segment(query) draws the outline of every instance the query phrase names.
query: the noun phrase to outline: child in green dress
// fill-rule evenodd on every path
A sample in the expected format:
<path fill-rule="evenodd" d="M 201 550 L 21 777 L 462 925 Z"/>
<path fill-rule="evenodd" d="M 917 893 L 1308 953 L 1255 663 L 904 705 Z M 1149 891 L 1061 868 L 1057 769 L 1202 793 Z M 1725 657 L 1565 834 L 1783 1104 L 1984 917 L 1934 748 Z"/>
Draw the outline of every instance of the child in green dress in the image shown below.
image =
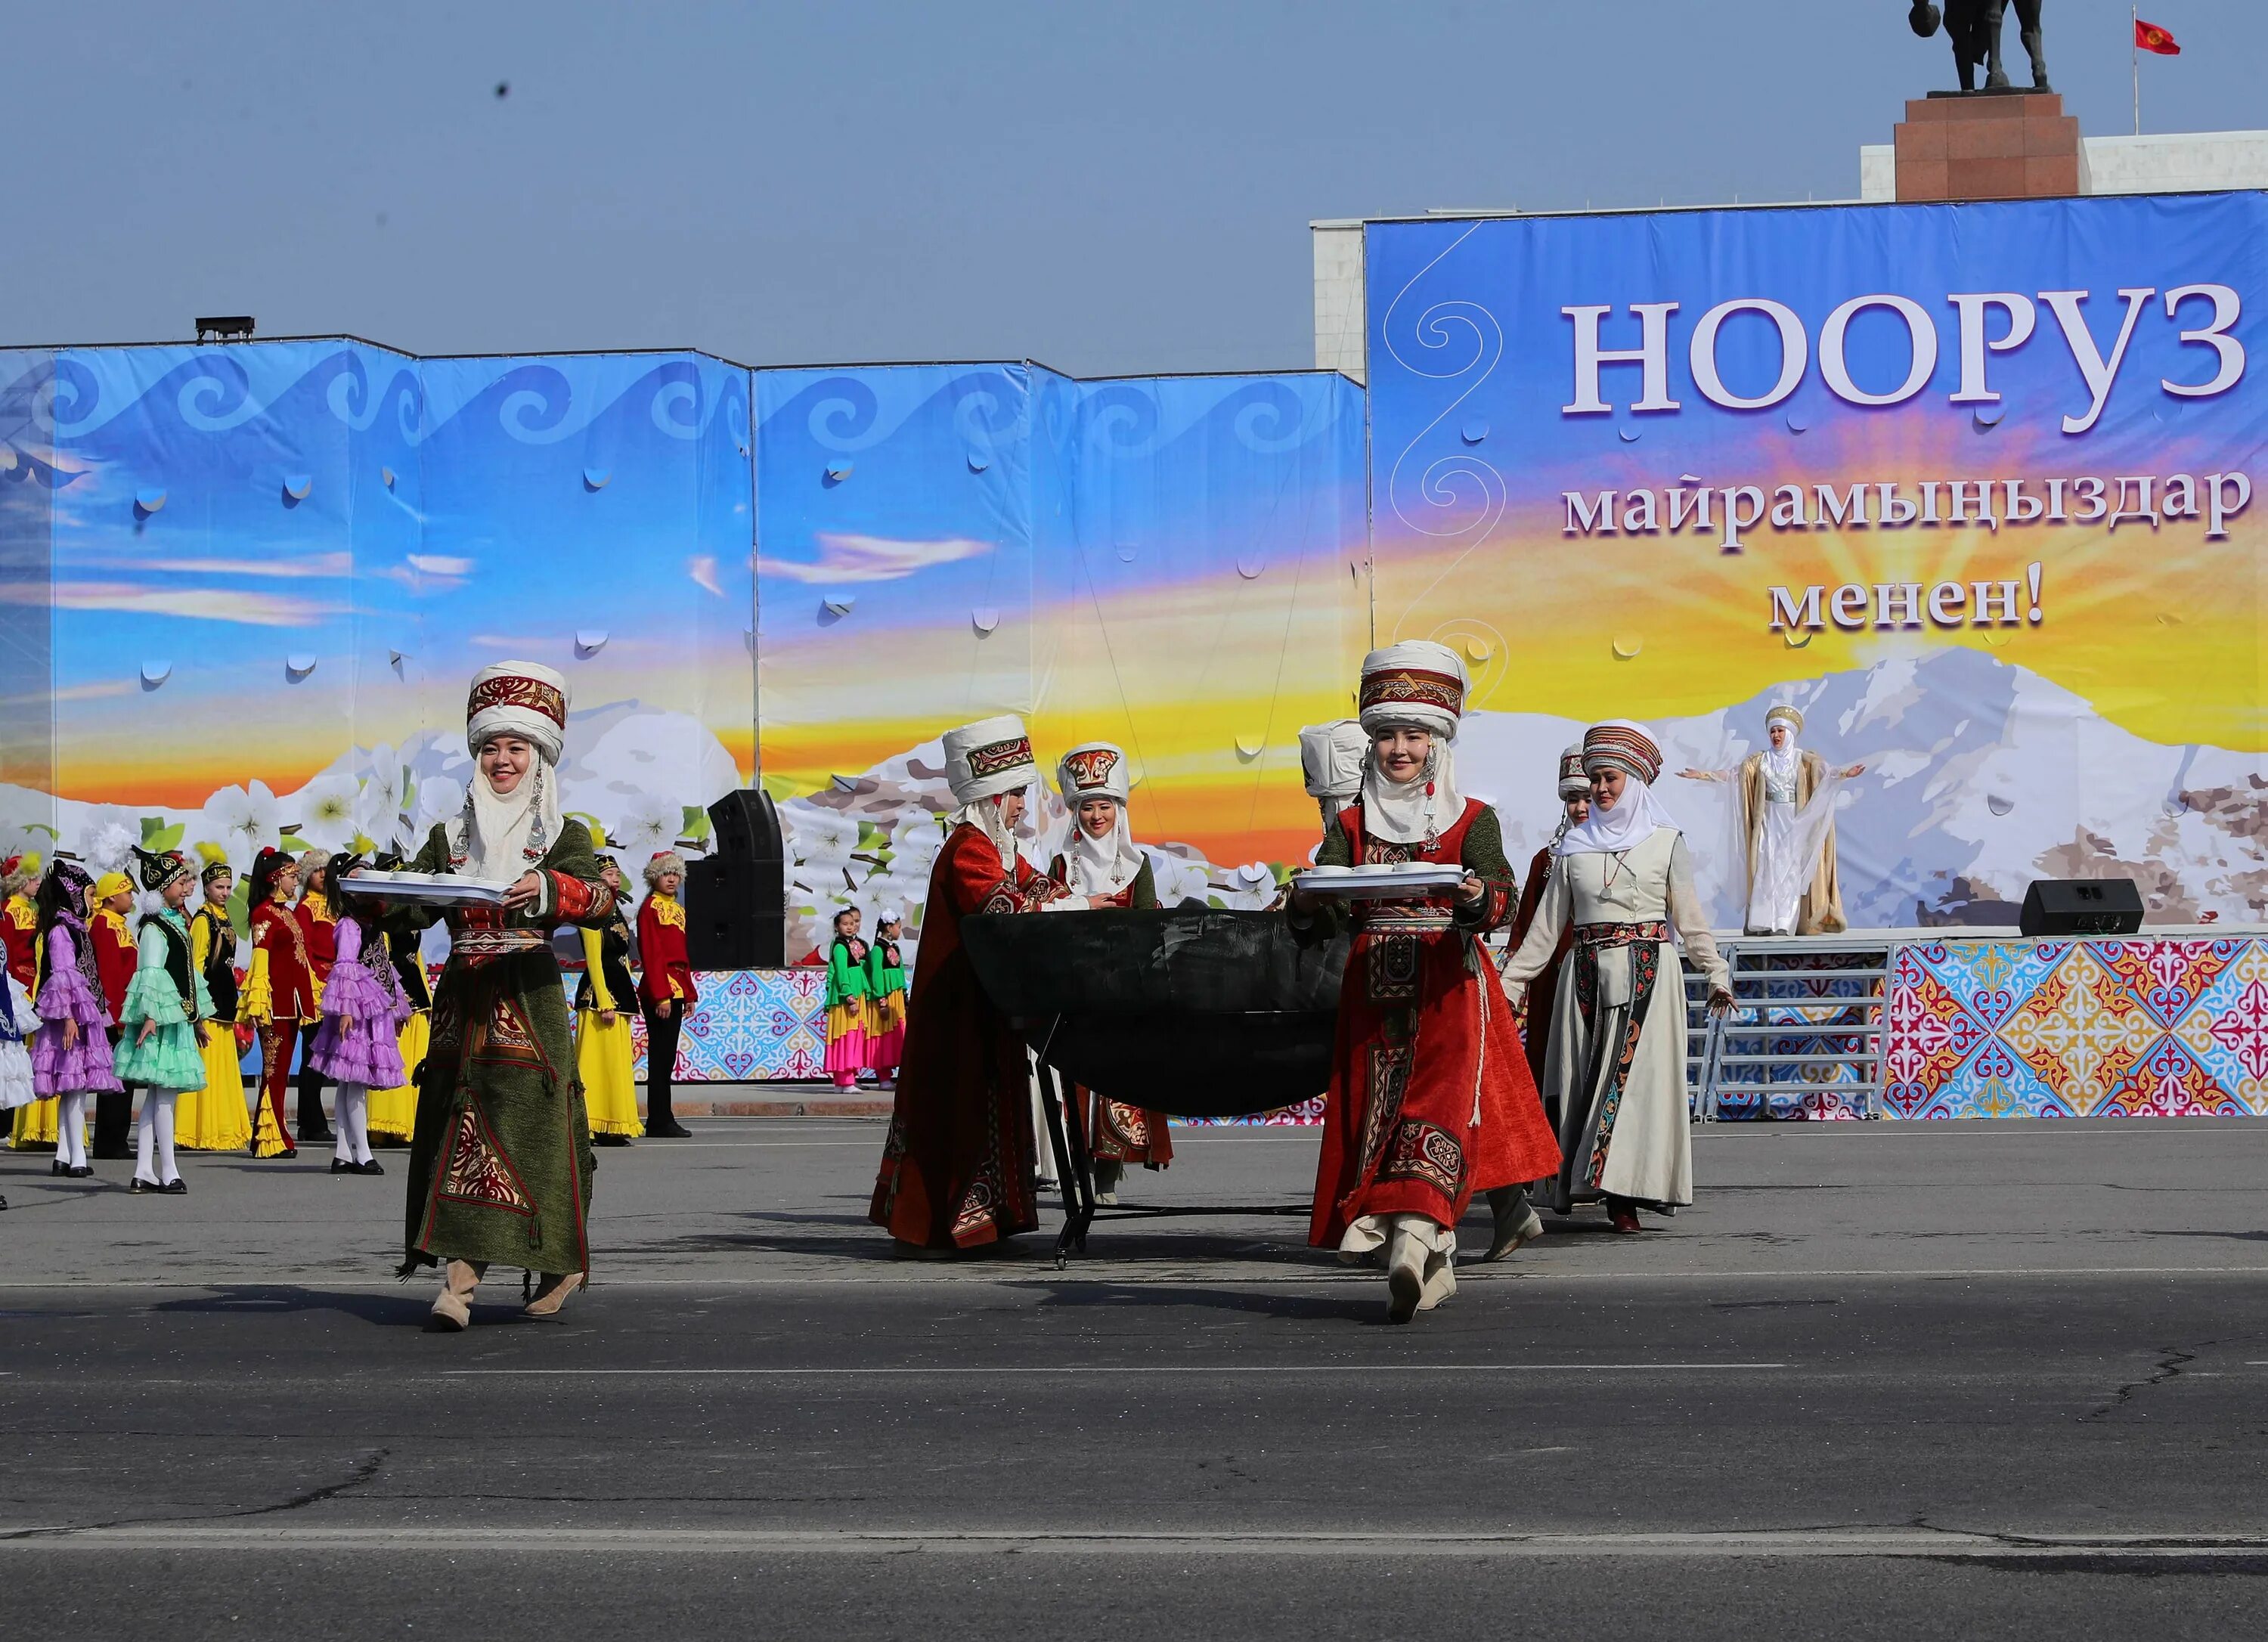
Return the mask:
<path fill-rule="evenodd" d="M 187 861 L 178 853 L 156 854 L 135 850 L 143 888 L 160 897 L 162 906 L 142 919 L 136 943 L 137 963 L 121 1011 L 122 1036 L 115 1064 L 120 1078 L 144 1086 L 137 1136 L 138 1161 L 129 1192 L 185 1195 L 188 1189 L 176 1166 L 173 1149 L 175 1104 L 180 1093 L 204 1086 L 202 1042 L 212 1010 L 203 976 L 193 961 L 190 933 L 181 909 L 195 881 Z"/>

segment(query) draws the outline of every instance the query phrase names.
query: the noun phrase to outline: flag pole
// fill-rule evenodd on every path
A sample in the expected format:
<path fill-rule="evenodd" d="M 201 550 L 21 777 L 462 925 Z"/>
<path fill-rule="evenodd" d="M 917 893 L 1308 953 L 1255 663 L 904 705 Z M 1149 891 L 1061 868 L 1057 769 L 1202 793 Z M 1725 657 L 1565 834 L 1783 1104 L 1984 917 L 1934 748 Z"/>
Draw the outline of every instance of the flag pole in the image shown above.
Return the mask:
<path fill-rule="evenodd" d="M 2130 5 L 2130 64 L 2132 75 L 2133 92 L 2133 135 L 2140 136 L 2139 81 L 2139 5 Z"/>

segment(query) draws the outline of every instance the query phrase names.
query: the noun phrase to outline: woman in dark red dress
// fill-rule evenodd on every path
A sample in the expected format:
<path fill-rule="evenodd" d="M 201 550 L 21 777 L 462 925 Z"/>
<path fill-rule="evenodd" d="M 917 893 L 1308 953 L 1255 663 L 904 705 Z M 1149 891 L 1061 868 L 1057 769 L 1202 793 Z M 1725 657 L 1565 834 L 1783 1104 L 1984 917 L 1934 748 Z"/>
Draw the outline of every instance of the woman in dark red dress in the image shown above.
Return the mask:
<path fill-rule="evenodd" d="M 1037 770 L 1024 724 L 1014 715 L 1004 715 L 948 732 L 943 740 L 947 777 L 959 807 L 933 866 L 923 920 L 892 1121 L 870 1209 L 870 1220 L 889 1231 L 904 1253 L 951 1254 L 1037 1227 L 1035 1137 L 1026 1046 L 980 987 L 959 937 L 959 920 L 972 914 L 1031 911 L 1066 899 L 1062 887 L 1035 872 L 1018 852 L 1013 834 Z"/>
<path fill-rule="evenodd" d="M 1525 939 L 1548 883 L 1556 849 L 1570 828 L 1581 824 L 1589 815 L 1590 782 L 1583 766 L 1583 746 L 1580 741 L 1563 751 L 1558 766 L 1557 790 L 1564 814 L 1551 838 L 1535 853 L 1521 890 L 1506 948 L 1507 953 L 1517 951 Z M 1539 1089 L 1543 1088 L 1558 967 L 1573 944 L 1572 925 L 1563 936 L 1550 968 L 1529 987 L 1530 1005 L 1525 1022 L 1527 1059 Z M 1546 1114 L 1556 1128 L 1557 1117 L 1553 1102 L 1546 1096 Z"/>
<path fill-rule="evenodd" d="M 1454 1228 L 1475 1192 L 1517 1187 L 1552 1171 L 1559 1154 L 1481 936 L 1508 919 L 1514 885 L 1493 809 L 1456 792 L 1452 750 L 1467 683 L 1462 661 L 1444 645 L 1414 640 L 1373 652 L 1364 662 L 1359 718 L 1373 740 L 1360 799 L 1343 811 L 1318 856 L 1318 865 L 1448 863 L 1465 869 L 1456 889 L 1405 901 L 1336 902 L 1295 893 L 1288 912 L 1295 934 L 1319 939 L 1336 925 L 1351 924 L 1355 937 L 1343 985 L 1309 1241 L 1352 1260 L 1384 1248 L 1392 1321 L 1403 1322 L 1454 1293 Z M 1528 1213 L 1522 1193 L 1509 1193 L 1506 1203 L 1523 1221 Z"/>

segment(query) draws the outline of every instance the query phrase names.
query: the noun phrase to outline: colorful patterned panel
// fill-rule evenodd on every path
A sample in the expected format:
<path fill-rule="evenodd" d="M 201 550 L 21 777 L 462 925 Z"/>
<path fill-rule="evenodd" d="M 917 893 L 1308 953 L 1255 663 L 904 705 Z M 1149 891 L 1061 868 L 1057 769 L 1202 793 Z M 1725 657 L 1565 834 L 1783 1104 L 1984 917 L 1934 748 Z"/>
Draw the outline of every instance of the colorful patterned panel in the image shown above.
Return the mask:
<path fill-rule="evenodd" d="M 1903 946 L 1893 960 L 1885 1047 L 1885 1108 L 1891 1115 L 1908 1117 L 2030 1116 L 2185 1116 L 2268 1114 L 2268 940 L 2250 935 L 2210 939 L 1946 940 Z"/>
<path fill-rule="evenodd" d="M 696 973 L 696 984 L 699 998 L 681 1032 L 674 1079 L 679 1083 L 806 1080 L 823 1079 L 825 970 L 808 968 Z M 645 1077 L 647 1049 L 643 1019 L 632 1018 L 636 1077 Z"/>

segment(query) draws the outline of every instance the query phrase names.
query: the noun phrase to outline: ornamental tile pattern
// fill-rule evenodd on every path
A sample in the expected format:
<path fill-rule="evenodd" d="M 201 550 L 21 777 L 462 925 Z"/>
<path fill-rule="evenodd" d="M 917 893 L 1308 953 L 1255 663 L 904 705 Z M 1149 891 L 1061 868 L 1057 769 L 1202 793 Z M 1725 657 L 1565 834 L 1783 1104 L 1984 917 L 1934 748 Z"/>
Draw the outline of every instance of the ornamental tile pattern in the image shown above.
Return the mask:
<path fill-rule="evenodd" d="M 1904 1117 L 2027 1116 L 2182 1116 L 2268 1114 L 2268 939 L 2233 936 L 2211 939 L 1945 940 L 1902 946 L 1892 961 L 1884 1054 L 1884 1109 Z"/>
<path fill-rule="evenodd" d="M 825 1079 L 825 969 L 806 968 L 696 973 L 695 983 L 699 997 L 681 1034 L 674 1080 L 678 1083 L 806 1080 Z M 633 1015 L 634 1075 L 642 1082 L 647 1071 L 647 1046 L 643 1019 Z"/>

